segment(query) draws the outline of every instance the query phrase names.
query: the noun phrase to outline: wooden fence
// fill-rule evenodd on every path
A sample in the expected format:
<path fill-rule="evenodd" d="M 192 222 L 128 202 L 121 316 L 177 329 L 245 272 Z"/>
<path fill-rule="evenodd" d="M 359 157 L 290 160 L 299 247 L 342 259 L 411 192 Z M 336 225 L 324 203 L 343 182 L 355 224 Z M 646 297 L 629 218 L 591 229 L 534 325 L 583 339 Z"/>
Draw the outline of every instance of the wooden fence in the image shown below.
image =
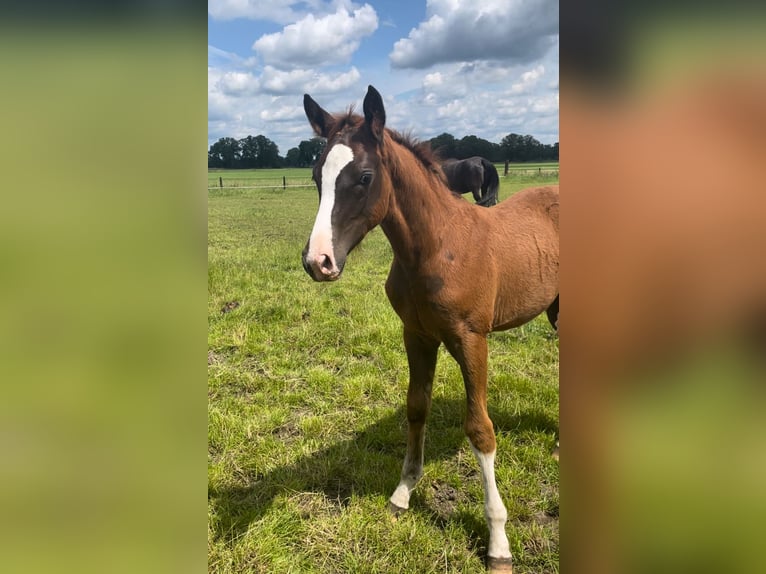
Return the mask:
<path fill-rule="evenodd" d="M 245 190 L 259 189 L 264 190 L 285 190 L 291 188 L 314 188 L 316 184 L 308 177 L 293 176 L 240 178 L 232 177 L 230 172 L 227 177 L 218 176 L 217 181 L 210 179 L 208 183 L 208 190 L 230 190 L 234 189 Z M 501 178 L 526 177 L 558 177 L 559 173 L 558 166 L 552 168 L 544 167 L 534 167 L 530 168 L 520 167 L 511 167 L 506 176 L 501 163 L 498 167 L 498 172 Z"/>
<path fill-rule="evenodd" d="M 219 189 L 273 189 L 308 188 L 316 186 L 310 178 L 293 177 L 288 179 L 285 175 L 280 178 L 244 178 L 228 177 L 225 179 L 219 175 L 217 185 L 211 181 L 208 182 L 208 190 Z"/>

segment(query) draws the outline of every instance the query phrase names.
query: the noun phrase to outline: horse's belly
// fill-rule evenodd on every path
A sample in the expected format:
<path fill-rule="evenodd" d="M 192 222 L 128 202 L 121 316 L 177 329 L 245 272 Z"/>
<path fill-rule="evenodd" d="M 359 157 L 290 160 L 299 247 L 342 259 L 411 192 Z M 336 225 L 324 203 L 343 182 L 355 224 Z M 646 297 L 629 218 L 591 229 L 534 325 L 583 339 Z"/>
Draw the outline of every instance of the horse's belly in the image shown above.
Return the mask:
<path fill-rule="evenodd" d="M 493 322 L 492 331 L 500 331 L 518 327 L 530 321 L 542 313 L 548 308 L 555 298 L 555 293 L 549 302 L 539 305 L 531 306 L 525 309 L 521 309 L 515 308 L 506 313 L 504 309 L 496 309 L 496 313 Z"/>
<path fill-rule="evenodd" d="M 558 251 L 554 249 L 542 249 L 534 248 L 518 254 L 513 260 L 513 264 L 499 280 L 495 299 L 492 330 L 501 330 L 517 327 L 531 320 L 546 310 L 552 303 L 559 292 L 558 261 Z"/>

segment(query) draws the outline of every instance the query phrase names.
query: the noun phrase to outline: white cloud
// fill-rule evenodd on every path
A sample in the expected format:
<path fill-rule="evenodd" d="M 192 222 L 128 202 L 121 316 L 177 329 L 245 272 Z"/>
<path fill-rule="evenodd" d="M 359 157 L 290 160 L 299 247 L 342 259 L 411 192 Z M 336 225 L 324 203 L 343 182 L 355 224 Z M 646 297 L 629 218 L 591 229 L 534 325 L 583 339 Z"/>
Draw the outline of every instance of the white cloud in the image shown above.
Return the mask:
<path fill-rule="evenodd" d="M 274 94 L 327 93 L 340 91 L 348 88 L 358 81 L 360 77 L 359 71 L 354 67 L 343 73 L 319 73 L 314 70 L 302 69 L 283 71 L 270 66 L 265 66 L 261 81 L 263 92 Z"/>
<path fill-rule="evenodd" d="M 468 108 L 461 101 L 453 100 L 442 106 L 437 109 L 437 113 L 438 117 L 460 118 L 466 114 Z"/>
<path fill-rule="evenodd" d="M 396 42 L 390 56 L 391 65 L 396 68 L 426 68 L 438 63 L 483 60 L 531 62 L 543 56 L 556 42 L 558 31 L 558 0 L 543 0 L 536 2 L 521 0 L 473 0 L 467 3 L 456 0 L 427 0 L 427 19 L 409 32 L 409 36 Z"/>
<path fill-rule="evenodd" d="M 298 105 L 288 106 L 290 105 L 284 105 L 277 108 L 271 108 L 262 110 L 259 115 L 260 119 L 267 122 L 276 121 L 287 121 L 301 119 L 304 117 L 304 111 L 302 106 Z"/>
<path fill-rule="evenodd" d="M 444 79 L 443 75 L 439 72 L 434 73 L 426 75 L 423 80 L 423 85 L 424 89 L 428 89 L 444 85 Z"/>
<path fill-rule="evenodd" d="M 437 101 L 433 98 L 453 98 L 464 97 L 476 91 L 486 91 L 495 92 L 510 89 L 511 93 L 518 94 L 530 93 L 536 89 L 540 79 L 544 77 L 546 72 L 545 65 L 541 63 L 531 69 L 527 69 L 495 63 L 478 61 L 458 65 L 454 64 L 443 66 L 437 71 L 424 75 L 422 82 L 422 87 L 425 95 L 423 100 Z"/>
<path fill-rule="evenodd" d="M 559 107 L 559 98 L 558 93 L 541 97 L 534 100 L 531 107 L 532 111 L 538 114 L 544 115 L 557 114 Z"/>
<path fill-rule="evenodd" d="M 248 71 L 223 71 L 212 67 L 208 68 L 208 75 L 209 93 L 215 93 L 233 97 L 245 97 L 260 94 L 280 95 L 293 94 L 300 94 L 308 92 L 322 94 L 337 92 L 347 89 L 360 80 L 360 72 L 354 67 L 345 72 L 332 72 L 322 73 L 309 69 L 298 69 L 286 71 L 280 70 L 270 66 L 266 66 L 260 76 Z"/>
<path fill-rule="evenodd" d="M 217 80 L 217 85 L 222 93 L 228 95 L 245 95 L 258 93 L 261 88 L 261 83 L 259 79 L 251 73 L 247 72 L 231 71 L 221 73 Z"/>
<path fill-rule="evenodd" d="M 538 79 L 543 75 L 545 70 L 543 65 L 538 65 L 532 70 L 525 72 L 521 75 L 520 81 L 512 84 L 511 89 L 512 93 L 526 93 L 537 84 Z"/>
<path fill-rule="evenodd" d="M 344 7 L 338 9 L 335 13 L 318 18 L 311 14 L 296 22 L 284 27 L 281 32 L 264 35 L 255 42 L 253 46 L 265 63 L 287 68 L 347 63 L 358 48 L 363 38 L 372 34 L 378 28 L 378 18 L 376 12 L 368 3 L 361 7 L 350 12 Z"/>
<path fill-rule="evenodd" d="M 221 137 L 240 137 L 262 134 L 278 144 L 282 156 L 291 147 L 297 146 L 300 141 L 312 137 L 311 130 L 305 118 L 302 103 L 302 93 L 329 95 L 340 92 L 346 92 L 360 80 L 360 73 L 355 67 L 339 72 L 322 72 L 304 69 L 285 71 L 268 66 L 259 74 L 249 71 L 220 69 L 210 66 L 208 70 L 208 135 L 211 143 Z"/>
<path fill-rule="evenodd" d="M 399 130 L 411 130 L 416 137 L 426 140 L 444 132 L 450 133 L 457 138 L 472 135 L 498 143 L 509 133 L 531 134 L 543 143 L 552 143 L 558 140 L 558 86 L 551 87 L 551 80 L 557 77 L 557 64 L 552 54 L 532 65 L 522 66 L 483 61 L 476 61 L 459 64 L 442 64 L 421 77 L 421 89 L 411 91 L 386 105 L 389 126 Z"/>

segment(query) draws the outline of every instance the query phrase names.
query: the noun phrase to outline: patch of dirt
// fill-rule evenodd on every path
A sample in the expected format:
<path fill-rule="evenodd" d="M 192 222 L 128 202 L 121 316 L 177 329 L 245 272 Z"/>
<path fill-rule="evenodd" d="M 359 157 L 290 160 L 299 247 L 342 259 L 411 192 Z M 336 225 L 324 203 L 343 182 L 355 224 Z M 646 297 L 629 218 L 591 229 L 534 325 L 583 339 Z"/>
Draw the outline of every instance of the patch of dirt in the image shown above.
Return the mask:
<path fill-rule="evenodd" d="M 229 301 L 231 302 L 226 302 L 221 308 L 221 313 L 224 314 L 229 312 L 239 307 L 241 302 L 237 301 Z"/>
<path fill-rule="evenodd" d="M 536 523 L 542 525 L 550 524 L 558 521 L 558 507 L 556 507 L 555 512 L 545 511 L 541 511 L 536 513 L 532 515 L 531 520 Z"/>
<path fill-rule="evenodd" d="M 438 517 L 442 519 L 446 519 L 453 515 L 459 505 L 467 501 L 465 491 L 459 490 L 452 486 L 443 482 L 437 481 L 433 481 L 430 486 L 430 495 L 429 505 Z"/>
<path fill-rule="evenodd" d="M 324 484 L 320 489 L 324 494 L 326 501 L 335 507 L 336 510 L 347 507 L 349 505 L 353 489 L 350 484 L 340 479 L 331 479 Z"/>
<path fill-rule="evenodd" d="M 313 518 L 323 515 L 333 514 L 337 514 L 338 507 L 325 497 L 318 493 L 310 492 L 299 492 L 290 497 L 291 503 L 295 504 L 302 519 Z"/>
<path fill-rule="evenodd" d="M 276 437 L 283 441 L 295 438 L 301 434 L 300 430 L 296 424 L 292 422 L 288 422 L 272 430 L 271 434 Z"/>

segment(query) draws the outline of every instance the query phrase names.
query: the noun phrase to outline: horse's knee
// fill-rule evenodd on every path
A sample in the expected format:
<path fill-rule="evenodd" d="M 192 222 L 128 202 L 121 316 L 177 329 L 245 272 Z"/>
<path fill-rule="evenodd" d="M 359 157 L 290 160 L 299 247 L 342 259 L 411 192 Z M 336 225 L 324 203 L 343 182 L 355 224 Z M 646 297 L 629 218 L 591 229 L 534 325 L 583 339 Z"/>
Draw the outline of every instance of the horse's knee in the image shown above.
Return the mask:
<path fill-rule="evenodd" d="M 421 402 L 410 403 L 407 406 L 407 420 L 410 425 L 420 425 L 425 424 L 429 409 L 427 403 Z"/>
<path fill-rule="evenodd" d="M 408 392 L 406 413 L 409 424 L 424 424 L 430 410 L 431 399 L 430 396 L 430 388 L 413 387 L 412 384 Z"/>
<path fill-rule="evenodd" d="M 480 452 L 485 453 L 495 452 L 496 446 L 496 441 L 493 426 L 491 420 L 487 417 L 472 417 L 467 417 L 464 425 L 464 429 L 467 436 L 474 448 Z"/>

